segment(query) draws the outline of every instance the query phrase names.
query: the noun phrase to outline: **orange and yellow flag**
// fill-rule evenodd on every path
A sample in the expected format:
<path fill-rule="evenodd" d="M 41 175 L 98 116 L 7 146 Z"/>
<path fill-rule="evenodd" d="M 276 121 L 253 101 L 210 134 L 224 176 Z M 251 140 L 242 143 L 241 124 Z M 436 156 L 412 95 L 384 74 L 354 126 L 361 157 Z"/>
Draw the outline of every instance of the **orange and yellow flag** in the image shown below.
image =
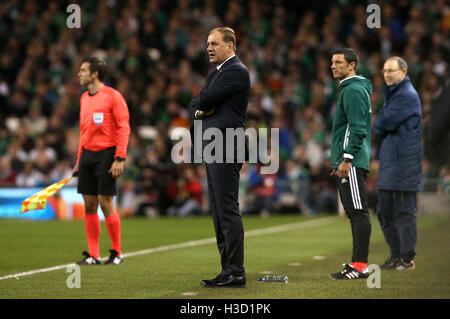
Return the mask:
<path fill-rule="evenodd" d="M 69 177 L 51 185 L 24 200 L 21 205 L 21 214 L 31 210 L 36 210 L 45 208 L 47 203 L 48 199 L 53 195 L 67 183 L 72 177 L 72 176 Z"/>

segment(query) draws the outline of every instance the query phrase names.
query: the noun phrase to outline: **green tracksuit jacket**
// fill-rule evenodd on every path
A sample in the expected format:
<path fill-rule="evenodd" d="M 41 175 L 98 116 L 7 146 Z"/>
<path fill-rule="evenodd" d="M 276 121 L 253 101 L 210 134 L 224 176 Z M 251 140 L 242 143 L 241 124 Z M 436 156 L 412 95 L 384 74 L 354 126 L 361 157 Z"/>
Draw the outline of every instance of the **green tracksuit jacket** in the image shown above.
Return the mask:
<path fill-rule="evenodd" d="M 331 159 L 333 168 L 338 168 L 344 157 L 351 158 L 353 167 L 363 168 L 369 170 L 371 132 L 372 115 L 371 112 L 370 95 L 372 92 L 372 85 L 370 80 L 358 75 L 346 78 L 340 82 L 341 92 L 335 109 L 333 121 L 332 133 Z"/>

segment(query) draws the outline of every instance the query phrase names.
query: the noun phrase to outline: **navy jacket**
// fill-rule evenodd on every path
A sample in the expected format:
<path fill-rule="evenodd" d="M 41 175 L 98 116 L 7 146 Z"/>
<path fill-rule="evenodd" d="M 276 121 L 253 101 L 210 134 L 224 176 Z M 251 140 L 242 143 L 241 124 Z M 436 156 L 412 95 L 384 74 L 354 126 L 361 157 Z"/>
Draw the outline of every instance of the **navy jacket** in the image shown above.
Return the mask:
<path fill-rule="evenodd" d="M 249 73 L 245 65 L 241 62 L 236 55 L 223 64 L 219 70 L 215 70 L 209 75 L 204 87 L 199 94 L 191 102 L 189 106 L 190 112 L 193 116 L 197 110 L 208 111 L 215 108 L 214 114 L 201 118 L 203 132 L 209 128 L 218 128 L 225 134 L 226 128 L 242 128 L 242 136 L 245 140 L 245 157 L 248 158 L 248 142 L 244 135 L 247 107 L 249 98 L 250 86 L 250 78 Z M 193 127 L 191 127 L 191 138 L 193 138 Z M 230 142 L 225 140 L 224 147 Z M 239 146 L 236 141 L 235 148 Z M 203 148 L 206 143 L 204 140 Z M 235 156 L 237 150 L 235 149 Z"/>
<path fill-rule="evenodd" d="M 196 110 L 208 111 L 215 107 L 215 112 L 211 115 L 202 119 L 203 128 L 215 127 L 220 129 L 245 127 L 246 113 L 248 103 L 250 86 L 250 80 L 249 73 L 245 65 L 235 56 L 223 64 L 220 70 L 215 70 L 209 76 L 205 85 L 199 94 L 191 101 L 191 106 Z"/>
<path fill-rule="evenodd" d="M 419 191 L 421 182 L 422 173 L 422 109 L 419 97 L 408 76 L 403 81 L 395 85 L 385 87 L 383 91 L 385 100 L 384 105 L 374 120 L 374 133 L 382 138 L 379 155 L 380 164 L 378 174 L 377 185 L 377 189 L 382 190 L 413 191 Z"/>

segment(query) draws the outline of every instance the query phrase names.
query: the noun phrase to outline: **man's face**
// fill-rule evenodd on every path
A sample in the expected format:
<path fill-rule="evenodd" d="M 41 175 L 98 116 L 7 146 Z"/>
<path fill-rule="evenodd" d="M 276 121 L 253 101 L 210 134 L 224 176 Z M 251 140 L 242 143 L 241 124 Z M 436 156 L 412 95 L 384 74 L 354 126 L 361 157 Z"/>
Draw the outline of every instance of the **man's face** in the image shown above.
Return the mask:
<path fill-rule="evenodd" d="M 384 79 L 387 86 L 389 86 L 394 85 L 399 83 L 405 78 L 406 74 L 406 69 L 400 69 L 398 65 L 398 61 L 394 59 L 390 60 L 387 60 L 384 65 L 383 70 L 382 69 Z"/>
<path fill-rule="evenodd" d="M 213 32 L 208 36 L 207 43 L 207 50 L 209 57 L 210 63 L 218 65 L 225 61 L 228 57 L 232 55 L 233 51 L 232 47 L 233 45 L 231 41 L 227 43 L 223 41 L 223 35 L 219 32 Z"/>
<path fill-rule="evenodd" d="M 350 63 L 347 62 L 343 54 L 336 54 L 332 56 L 331 67 L 333 75 L 335 79 L 341 80 L 347 77 L 350 71 L 354 70 L 354 62 Z"/>
<path fill-rule="evenodd" d="M 90 72 L 90 63 L 88 62 L 83 62 L 81 66 L 79 71 L 77 75 L 79 79 L 81 85 L 85 86 L 90 84 L 93 80 L 93 77 L 91 73 Z"/>

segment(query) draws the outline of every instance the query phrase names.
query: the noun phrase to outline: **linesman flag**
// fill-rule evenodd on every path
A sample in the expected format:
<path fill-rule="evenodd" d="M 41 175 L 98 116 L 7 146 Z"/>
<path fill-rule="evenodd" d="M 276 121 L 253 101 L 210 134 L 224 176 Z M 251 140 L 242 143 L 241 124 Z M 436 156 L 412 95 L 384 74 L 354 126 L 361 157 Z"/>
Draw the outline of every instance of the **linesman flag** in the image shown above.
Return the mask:
<path fill-rule="evenodd" d="M 46 206 L 48 199 L 53 195 L 67 183 L 72 177 L 72 176 L 69 177 L 51 185 L 24 200 L 21 205 L 21 214 L 31 210 L 35 210 L 44 209 Z"/>

